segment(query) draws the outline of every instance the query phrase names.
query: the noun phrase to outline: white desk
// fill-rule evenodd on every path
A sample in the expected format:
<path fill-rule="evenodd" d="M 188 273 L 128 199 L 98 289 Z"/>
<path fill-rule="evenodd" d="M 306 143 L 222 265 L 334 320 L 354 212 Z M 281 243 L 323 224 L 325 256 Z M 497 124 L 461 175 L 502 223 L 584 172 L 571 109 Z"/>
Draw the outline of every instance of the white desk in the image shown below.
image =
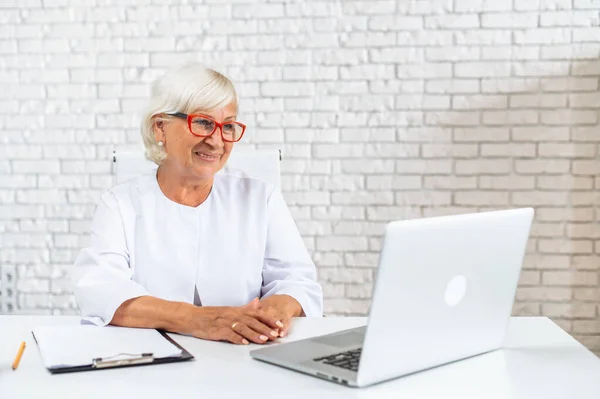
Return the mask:
<path fill-rule="evenodd" d="M 226 343 L 210 342 L 177 335 L 172 337 L 196 357 L 195 361 L 162 365 L 51 375 L 42 365 L 38 350 L 30 332 L 35 325 L 66 324 L 77 324 L 80 319 L 73 317 L 24 316 L 0 316 L 0 399 L 39 398 L 193 398 L 295 398 L 423 398 L 442 397 L 465 398 L 559 398 L 600 399 L 600 360 L 547 318 L 513 318 L 510 324 L 508 341 L 505 349 L 408 376 L 364 389 L 348 388 L 251 359 L 247 352 L 256 346 L 236 346 Z M 323 319 L 299 319 L 294 322 L 292 333 L 284 342 L 358 326 L 365 323 L 365 318 L 327 318 Z M 11 365 L 21 340 L 26 340 L 27 347 L 18 370 L 12 372 Z"/>

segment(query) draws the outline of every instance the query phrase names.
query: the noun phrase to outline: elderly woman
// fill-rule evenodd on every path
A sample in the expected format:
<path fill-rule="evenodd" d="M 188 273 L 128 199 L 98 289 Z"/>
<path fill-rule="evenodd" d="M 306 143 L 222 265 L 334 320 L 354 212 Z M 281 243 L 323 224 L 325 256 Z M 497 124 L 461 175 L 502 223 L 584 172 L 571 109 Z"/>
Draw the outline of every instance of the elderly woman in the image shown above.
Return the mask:
<path fill-rule="evenodd" d="M 158 164 L 157 172 L 140 176 L 107 191 L 101 198 L 92 223 L 90 245 L 82 250 L 74 265 L 75 296 L 82 313 L 95 324 L 164 329 L 210 340 L 223 340 L 238 344 L 263 343 L 286 335 L 292 316 L 322 316 L 322 290 L 316 279 L 316 271 L 279 189 L 263 181 L 240 173 L 217 173 L 225 164 L 234 146 L 244 135 L 245 125 L 237 121 L 238 98 L 232 83 L 220 73 L 196 64 L 189 64 L 165 75 L 154 83 L 149 107 L 142 121 L 142 135 L 147 158 Z"/>

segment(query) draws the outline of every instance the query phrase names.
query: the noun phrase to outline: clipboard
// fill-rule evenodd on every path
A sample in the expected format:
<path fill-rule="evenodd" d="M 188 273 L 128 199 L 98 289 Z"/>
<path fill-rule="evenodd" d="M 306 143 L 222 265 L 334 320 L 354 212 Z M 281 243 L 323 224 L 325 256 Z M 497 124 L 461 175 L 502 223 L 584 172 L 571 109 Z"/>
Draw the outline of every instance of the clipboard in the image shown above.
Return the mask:
<path fill-rule="evenodd" d="M 165 331 L 160 330 L 156 330 L 162 337 L 181 350 L 181 355 L 177 356 L 155 357 L 153 353 L 142 353 L 138 354 L 128 353 L 122 353 L 109 357 L 91 359 L 89 364 L 73 366 L 67 366 L 45 367 L 52 374 L 59 374 L 76 372 L 102 370 L 109 369 L 142 366 L 180 362 L 192 360 L 195 357 L 170 337 L 169 337 Z M 39 349 L 40 345 L 34 331 L 32 331 L 32 335 Z"/>

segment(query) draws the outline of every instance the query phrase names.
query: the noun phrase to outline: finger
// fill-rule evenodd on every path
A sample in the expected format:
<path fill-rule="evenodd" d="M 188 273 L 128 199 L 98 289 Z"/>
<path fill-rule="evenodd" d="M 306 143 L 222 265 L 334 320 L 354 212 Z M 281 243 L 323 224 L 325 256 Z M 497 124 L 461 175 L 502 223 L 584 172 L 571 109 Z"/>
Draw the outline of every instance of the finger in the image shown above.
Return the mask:
<path fill-rule="evenodd" d="M 282 312 L 280 308 L 271 303 L 262 302 L 260 309 L 270 316 L 275 321 L 275 325 L 277 326 L 279 330 L 286 328 L 286 325 L 283 320 L 288 318 L 285 312 Z"/>
<path fill-rule="evenodd" d="M 223 327 L 220 332 L 218 340 L 224 340 L 235 344 L 242 345 L 247 345 L 249 344 L 248 340 L 234 330 L 230 328 Z M 238 327 L 236 325 L 236 330 Z"/>
<path fill-rule="evenodd" d="M 291 326 L 291 318 L 290 318 L 286 315 L 282 317 L 281 321 L 284 326 L 280 331 L 280 337 L 285 337 L 289 332 L 289 330 Z"/>
<path fill-rule="evenodd" d="M 262 323 L 268 326 L 273 329 L 279 329 L 281 324 L 278 317 L 271 310 L 267 310 L 262 306 L 254 310 L 246 309 L 245 314 L 258 320 Z"/>
<path fill-rule="evenodd" d="M 269 339 L 268 336 L 254 330 L 247 325 L 243 322 L 241 322 L 237 324 L 236 323 L 235 332 L 248 340 L 257 344 L 264 344 Z"/>
<path fill-rule="evenodd" d="M 281 312 L 280 312 L 279 308 L 268 302 L 262 300 L 259 307 L 256 311 L 255 316 L 257 318 L 262 322 L 266 324 L 275 329 L 279 330 L 284 327 L 284 325 L 281 320 L 285 315 Z"/>
<path fill-rule="evenodd" d="M 268 302 L 268 300 L 261 302 L 261 309 L 268 314 L 274 319 L 279 331 L 279 337 L 284 337 L 288 332 L 291 322 L 291 318 L 287 312 L 283 311 L 280 307 Z"/>
<path fill-rule="evenodd" d="M 245 316 L 242 320 L 247 326 L 258 333 L 268 337 L 268 338 L 273 340 L 279 336 L 279 331 L 274 329 L 263 323 L 253 317 L 249 316 Z"/>

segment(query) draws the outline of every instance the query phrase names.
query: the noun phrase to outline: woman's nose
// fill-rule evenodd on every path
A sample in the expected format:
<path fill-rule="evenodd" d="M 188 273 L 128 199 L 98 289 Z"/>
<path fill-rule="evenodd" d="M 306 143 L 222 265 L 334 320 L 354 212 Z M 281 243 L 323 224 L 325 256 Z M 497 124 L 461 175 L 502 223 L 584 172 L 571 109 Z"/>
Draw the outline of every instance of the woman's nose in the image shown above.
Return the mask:
<path fill-rule="evenodd" d="M 215 148 L 219 148 L 219 149 L 224 147 L 224 143 L 222 139 L 222 132 L 221 130 L 222 128 L 218 126 L 211 136 L 207 137 L 204 141 L 211 146 Z"/>

